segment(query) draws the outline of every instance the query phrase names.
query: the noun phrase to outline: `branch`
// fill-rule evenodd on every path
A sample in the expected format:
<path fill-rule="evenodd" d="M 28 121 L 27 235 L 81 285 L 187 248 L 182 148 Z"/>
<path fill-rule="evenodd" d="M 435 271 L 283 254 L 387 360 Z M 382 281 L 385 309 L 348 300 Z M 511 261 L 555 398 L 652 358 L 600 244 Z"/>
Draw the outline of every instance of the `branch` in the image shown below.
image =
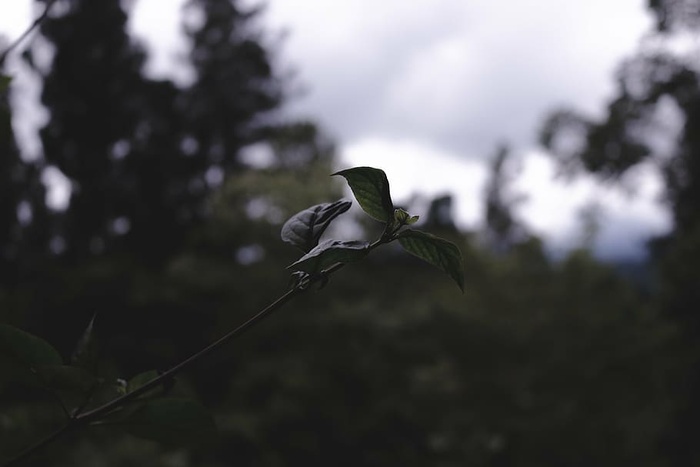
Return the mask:
<path fill-rule="evenodd" d="M 136 389 L 99 407 L 79 415 L 74 418 L 75 423 L 87 423 L 110 413 L 115 409 L 155 388 L 164 382 L 173 377 L 187 367 L 206 356 L 241 334 L 280 308 L 296 296 L 308 290 L 310 285 L 321 281 L 326 277 L 344 267 L 345 263 L 337 263 L 318 275 L 311 277 L 308 283 L 294 287 L 265 308 L 231 331 L 208 346 Z M 391 240 L 381 239 L 371 244 L 368 249 L 372 250 Z"/>
<path fill-rule="evenodd" d="M 55 441 L 74 429 L 87 425 L 92 421 L 106 415 L 130 401 L 146 393 L 177 374 L 184 369 L 222 346 L 235 337 L 241 334 L 265 318 L 288 302 L 297 295 L 308 289 L 296 287 L 291 289 L 265 308 L 219 339 L 142 386 L 97 408 L 75 416 L 67 423 L 38 442 L 24 450 L 6 463 L 3 467 L 10 467 L 18 464 L 45 446 Z"/>
<path fill-rule="evenodd" d="M 346 263 L 336 263 L 319 273 L 308 276 L 306 280 L 299 283 L 249 319 L 214 342 L 133 391 L 86 412 L 73 415 L 67 423 L 35 444 L 30 446 L 6 463 L 4 467 L 16 465 L 30 456 L 37 451 L 71 431 L 84 426 L 107 415 L 131 401 L 146 393 L 172 378 L 183 370 L 224 345 L 235 337 L 240 335 L 267 317 L 297 296 L 309 290 L 311 285 L 319 282 L 323 283 L 331 275 L 344 267 Z M 370 251 L 395 239 L 396 230 L 387 230 L 384 235 L 369 246 Z"/>
<path fill-rule="evenodd" d="M 115 409 L 136 398 L 146 393 L 169 379 L 173 377 L 184 369 L 212 352 L 222 346 L 235 337 L 241 334 L 262 320 L 281 307 L 305 289 L 293 288 L 280 297 L 275 301 L 240 325 L 216 341 L 158 376 L 137 389 L 92 410 L 79 415 L 75 419 L 76 422 L 87 423 L 109 413 Z"/>
<path fill-rule="evenodd" d="M 48 16 L 51 7 L 58 0 L 47 0 L 43 13 L 33 22 L 27 30 L 26 30 L 0 54 L 0 65 L 2 65 L 10 52 L 14 49 L 38 27 L 43 23 Z"/>

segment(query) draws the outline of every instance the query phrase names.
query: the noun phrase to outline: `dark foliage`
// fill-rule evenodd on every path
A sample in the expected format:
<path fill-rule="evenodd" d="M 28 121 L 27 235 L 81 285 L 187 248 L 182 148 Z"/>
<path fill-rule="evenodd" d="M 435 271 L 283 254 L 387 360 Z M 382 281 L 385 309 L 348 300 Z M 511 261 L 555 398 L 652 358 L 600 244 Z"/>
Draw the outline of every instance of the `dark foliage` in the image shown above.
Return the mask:
<path fill-rule="evenodd" d="M 99 427 L 51 446 L 33 459 L 35 465 L 391 465 L 527 466 L 532 465 L 667 466 L 668 452 L 659 448 L 678 406 L 676 386 L 687 376 L 676 329 L 659 316 L 653 301 L 581 250 L 558 263 L 548 258 L 539 239 L 517 235 L 502 154 L 494 163 L 491 208 L 492 228 L 509 246 L 497 255 L 477 249 L 472 235 L 455 227 L 450 196 L 435 198 L 418 226 L 454 241 L 464 257 L 464 294 L 413 257 L 388 247 L 338 273 L 323 291 L 308 294 L 239 341 L 177 378 L 172 394 L 196 396 L 214 414 L 220 433 L 200 446 L 162 447 Z M 31 163 L 22 159 L 12 138 L 0 139 L 0 255 L 0 320 L 29 330 L 51 341 L 66 362 L 93 315 L 99 375 L 108 383 L 94 400 L 114 398 L 118 377 L 128 380 L 144 371 L 168 367 L 234 327 L 285 289 L 298 251 L 279 240 L 283 222 L 299 210 L 342 197 L 340 181 L 328 176 L 336 169 L 332 141 L 312 122 L 279 122 L 276 112 L 285 92 L 270 51 L 255 24 L 256 13 L 230 0 L 191 0 L 186 9 L 193 81 L 184 86 L 143 76 L 144 50 L 126 32 L 127 11 L 120 0 L 60 0 L 40 31 L 56 51 L 52 65 L 43 74 L 42 101 L 51 116 L 42 131 L 43 157 Z M 51 398 L 28 380 L 0 380 L 0 458 L 40 437 L 64 417 Z M 609 132 L 601 122 L 579 121 L 590 140 L 620 140 L 629 115 L 638 116 L 656 100 L 626 93 L 610 109 L 619 116 Z M 52 166 L 70 178 L 72 190 L 68 209 L 59 213 L 45 207 L 41 173 Z M 666 275 L 667 296 L 690 293 L 695 243 L 675 247 L 678 276 Z M 589 161 L 582 148 L 575 160 L 615 175 L 648 155 L 636 146 L 620 142 L 622 157 Z M 675 84 L 664 91 L 691 110 L 695 101 L 692 76 L 674 70 Z M 692 183 L 680 177 L 670 193 L 691 217 Z M 362 227 L 374 234 L 378 224 L 343 223 L 338 219 L 327 235 Z M 249 166 L 245 153 L 264 153 L 261 166 Z M 692 165 L 690 152 L 678 159 L 681 175 Z M 696 142 L 688 128 L 684 140 L 691 149 Z"/>
<path fill-rule="evenodd" d="M 624 63 L 619 72 L 617 95 L 609 105 L 607 115 L 600 121 L 595 121 L 569 111 L 556 112 L 547 121 L 541 136 L 544 144 L 560 156 L 565 166 L 584 169 L 609 179 L 616 179 L 640 163 L 651 162 L 660 167 L 665 179 L 665 197 L 674 217 L 674 228 L 670 234 L 651 243 L 661 286 L 660 301 L 663 312 L 678 322 L 683 330 L 683 361 L 688 363 L 688 373 L 678 388 L 683 402 L 675 429 L 668 434 L 667 449 L 676 465 L 692 465 L 700 462 L 700 458 L 695 447 L 696 421 L 700 413 L 699 383 L 700 367 L 700 348 L 697 343 L 700 335 L 700 297 L 698 293 L 696 268 L 700 261 L 700 133 L 700 76 L 693 55 L 681 56 L 663 46 L 642 52 Z M 700 28 L 700 10 L 696 1 L 650 0 L 649 5 L 657 21 L 656 42 L 664 45 L 672 35 L 682 31 L 696 33 Z M 677 139 L 671 141 L 670 150 L 658 151 L 658 138 L 653 131 L 658 122 L 658 112 L 672 108 L 680 117 L 680 127 Z"/>

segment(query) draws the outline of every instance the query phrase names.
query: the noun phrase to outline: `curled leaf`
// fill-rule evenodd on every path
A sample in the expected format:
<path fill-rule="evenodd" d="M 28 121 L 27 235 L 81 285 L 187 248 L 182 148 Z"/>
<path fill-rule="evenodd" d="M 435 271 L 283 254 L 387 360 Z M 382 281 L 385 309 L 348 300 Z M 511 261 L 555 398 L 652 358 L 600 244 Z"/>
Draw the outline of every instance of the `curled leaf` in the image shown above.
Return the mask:
<path fill-rule="evenodd" d="M 296 214 L 286 221 L 282 228 L 281 235 L 282 240 L 299 248 L 304 252 L 308 252 L 318 245 L 319 239 L 334 219 L 349 209 L 352 203 L 346 200 L 340 200 L 333 203 L 324 203 L 310 207 Z"/>
<path fill-rule="evenodd" d="M 360 260 L 366 256 L 369 251 L 369 243 L 365 241 L 349 241 L 327 240 L 316 247 L 297 261 L 287 268 L 312 274 L 320 272 L 324 269 L 337 263 L 347 263 Z"/>

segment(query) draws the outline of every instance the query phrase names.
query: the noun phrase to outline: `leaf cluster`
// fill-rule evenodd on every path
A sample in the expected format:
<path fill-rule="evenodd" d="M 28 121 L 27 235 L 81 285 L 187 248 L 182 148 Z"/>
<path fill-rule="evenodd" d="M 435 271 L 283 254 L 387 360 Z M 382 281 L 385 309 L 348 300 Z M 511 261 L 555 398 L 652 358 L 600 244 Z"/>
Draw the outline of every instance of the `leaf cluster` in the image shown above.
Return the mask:
<path fill-rule="evenodd" d="M 333 174 L 345 178 L 358 203 L 365 213 L 375 220 L 384 223 L 384 229 L 381 237 L 372 243 L 360 240 L 346 241 L 328 240 L 319 244 L 320 237 L 334 219 L 349 209 L 351 203 L 345 200 L 313 206 L 294 215 L 284 224 L 281 235 L 283 240 L 307 253 L 288 267 L 292 270 L 312 275 L 327 273 L 331 268 L 364 258 L 375 247 L 397 240 L 404 250 L 438 268 L 450 276 L 459 287 L 464 292 L 464 274 L 460 250 L 452 243 L 425 232 L 406 228 L 418 221 L 418 216 L 413 216 L 401 208 L 395 208 L 391 197 L 389 183 L 385 172 L 380 169 L 369 167 L 357 167 L 340 171 Z"/>

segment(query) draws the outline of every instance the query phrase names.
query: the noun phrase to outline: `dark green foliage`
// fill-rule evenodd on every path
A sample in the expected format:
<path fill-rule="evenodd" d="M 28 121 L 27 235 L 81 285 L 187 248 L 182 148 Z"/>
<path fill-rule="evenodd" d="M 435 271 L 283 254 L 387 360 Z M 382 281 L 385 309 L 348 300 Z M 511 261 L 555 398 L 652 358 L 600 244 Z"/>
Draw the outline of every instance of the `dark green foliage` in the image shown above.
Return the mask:
<path fill-rule="evenodd" d="M 8 325 L 0 324 L 0 351 L 9 358 L 15 360 L 29 368 L 36 368 L 43 365 L 60 365 L 62 360 L 59 354 L 50 344 L 38 337 L 16 328 Z"/>
<path fill-rule="evenodd" d="M 597 121 L 568 110 L 555 113 L 548 118 L 541 135 L 542 142 L 557 154 L 568 168 L 582 168 L 609 180 L 615 180 L 634 167 L 649 162 L 660 168 L 665 181 L 664 197 L 673 215 L 674 225 L 671 233 L 650 243 L 657 279 L 654 289 L 661 312 L 676 321 L 682 330 L 678 360 L 686 373 L 677 396 L 684 408 L 678 412 L 675 425 L 668 433 L 664 445 L 672 466 L 696 465 L 700 460 L 696 446 L 696 422 L 700 412 L 699 382 L 700 368 L 700 321 L 696 266 L 700 255 L 699 243 L 700 219 L 698 204 L 700 197 L 700 75 L 690 55 L 675 54 L 672 46 L 645 50 L 624 62 L 619 71 L 617 93 L 608 106 L 606 115 Z M 700 26 L 700 11 L 696 1 L 676 0 L 650 0 L 648 4 L 656 20 L 655 42 L 671 41 L 676 33 L 696 34 Z M 678 135 L 663 152 L 659 151 L 656 137 L 652 136 L 659 119 L 659 113 L 670 109 L 677 114 L 680 126 Z"/>
<path fill-rule="evenodd" d="M 161 398 L 148 401 L 119 423 L 129 432 L 136 436 L 157 441 L 165 445 L 181 447 L 206 442 L 212 442 L 216 435 L 216 426 L 208 411 L 199 404 L 189 399 L 173 398 Z"/>
<path fill-rule="evenodd" d="M 77 408 L 88 401 L 90 394 L 96 387 L 99 383 L 97 379 L 84 369 L 77 367 L 65 365 L 58 365 L 54 366 L 46 366 L 38 369 L 37 374 L 36 386 L 44 389 L 57 398 L 66 410 L 73 410 Z"/>
<path fill-rule="evenodd" d="M 341 171 L 365 211 L 384 224 L 366 229 L 384 242 L 398 240 L 408 251 L 442 269 L 463 288 L 464 294 L 395 244 L 366 254 L 374 245 L 333 243 L 300 263 L 302 272 L 331 268 L 339 275 L 322 293 L 305 294 L 248 335 L 179 374 L 176 385 L 170 377 L 104 419 L 104 424 L 64 438 L 36 454 L 26 465 L 333 465 L 421 465 L 525 466 L 534 465 L 661 466 L 670 456 L 660 441 L 673 434 L 672 413 L 686 408 L 678 395 L 684 376 L 677 329 L 660 317 L 651 301 L 582 251 L 555 263 L 535 237 L 514 242 L 498 256 L 477 248 L 472 234 L 455 228 L 449 196 L 434 200 L 418 227 L 447 239 L 403 229 L 418 218 L 393 205 L 385 173 L 375 168 Z M 344 202 L 316 204 L 341 197 L 341 187 L 328 177 L 334 162 L 333 144 L 313 122 L 270 124 L 282 91 L 266 51 L 249 21 L 256 15 L 227 0 L 189 2 L 204 13 L 202 27 L 190 31 L 195 82 L 182 87 L 146 79 L 139 70 L 145 56 L 124 31 L 126 16 L 120 2 L 67 1 L 51 17 L 43 31 L 58 48 L 55 67 L 46 78 L 44 98 L 52 117 L 43 132 L 46 160 L 36 165 L 22 163 L 12 141 L 8 158 L 0 158 L 3 271 L 0 286 L 0 320 L 18 324 L 43 338 L 39 341 L 21 334 L 17 348 L 55 346 L 53 364 L 4 379 L 0 385 L 0 456 L 2 460 L 64 423 L 73 411 L 84 414 L 118 397 L 135 393 L 176 363 L 233 328 L 284 290 L 299 252 L 279 240 L 285 219 L 298 215 L 303 230 L 287 237 L 306 253 L 314 250 L 330 221 L 346 209 Z M 77 184 L 66 213 L 47 213 L 38 176 L 45 164 L 56 165 Z M 682 285 L 690 300 L 696 244 L 689 239 L 667 259 L 678 266 L 672 283 Z M 270 150 L 270 164 L 261 169 L 244 166 L 238 153 L 253 142 Z M 62 365 L 78 343 L 75 364 L 93 361 L 92 343 L 100 343 L 96 378 L 80 368 Z M 32 223 L 19 225 L 16 204 L 25 199 L 32 208 Z M 62 235 L 66 248 L 59 256 L 48 249 L 52 235 Z M 127 232 L 114 232 L 114 219 L 127 219 Z M 120 426 L 136 436 L 120 436 L 113 430 Z M 680 287 L 668 287 L 664 293 L 674 297 Z M 140 440 L 144 436 L 170 446 Z"/>
<path fill-rule="evenodd" d="M 109 385 L 92 377 L 80 367 L 94 359 L 94 315 L 80 339 L 72 359 L 75 367 L 61 366 L 41 367 L 32 361 L 40 359 L 35 356 L 53 349 L 39 338 L 7 326 L 3 328 L 7 351 L 16 357 L 37 375 L 38 384 L 58 398 L 67 420 L 51 440 L 87 424 L 118 424 L 137 436 L 156 440 L 168 445 L 181 445 L 210 438 L 215 430 L 213 421 L 198 404 L 188 399 L 172 398 L 150 398 L 150 391 L 162 385 L 165 393 L 172 389 L 174 378 L 184 367 L 202 359 L 237 333 L 282 305 L 296 294 L 306 291 L 309 285 L 321 281 L 321 287 L 326 284 L 329 276 L 346 264 L 362 259 L 374 248 L 401 238 L 401 243 L 408 251 L 437 266 L 454 277 L 463 289 L 463 276 L 460 253 L 454 244 L 426 233 L 411 230 L 401 231 L 404 226 L 415 222 L 418 218 L 401 209 L 395 209 L 392 216 L 387 218 L 382 236 L 374 242 L 328 240 L 314 247 L 305 255 L 290 266 L 296 279 L 288 292 L 245 323 L 162 374 L 152 371 L 140 373 L 128 382 L 117 378 L 117 395 L 106 401 L 98 401 L 90 407 L 97 389 Z M 349 201 L 314 206 L 295 215 L 282 226 L 282 238 L 303 249 L 316 243 L 331 221 L 350 207 Z M 388 199 L 388 182 L 382 170 L 362 167 L 361 171 L 379 175 L 365 185 L 368 191 L 385 192 Z M 44 446 L 41 442 L 23 451 L 30 455 Z M 63 398 L 63 391 L 68 391 L 69 397 Z M 15 461 L 22 460 L 23 453 Z"/>
<path fill-rule="evenodd" d="M 241 352 L 257 356 L 250 360 L 229 359 L 235 372 L 231 390 L 246 406 L 230 401 L 231 414 L 221 426 L 224 442 L 219 455 L 245 462 L 324 463 L 335 461 L 342 465 L 463 465 L 489 465 L 507 456 L 514 465 L 574 464 L 583 458 L 597 465 L 652 464 L 659 459 L 653 442 L 661 434 L 667 417 L 663 350 L 672 335 L 651 315 L 644 312 L 631 289 L 589 258 L 574 258 L 559 267 L 550 263 L 536 245 L 523 246 L 511 256 L 498 260 L 479 252 L 463 240 L 459 244 L 468 265 L 464 296 L 455 295 L 452 287 L 421 264 L 395 258 L 382 261 L 373 255 L 343 271 L 328 289 L 329 303 L 312 297 L 293 312 L 270 322 L 257 337 L 244 343 Z M 366 280 L 379 271 L 382 280 Z M 335 454 L 341 450 L 346 453 L 340 461 Z M 413 294 L 417 288 L 428 293 Z"/>
<path fill-rule="evenodd" d="M 375 254 L 345 270 L 321 300 L 316 294 L 301 298 L 299 303 L 191 374 L 191 382 L 218 419 L 219 435 L 214 437 L 199 410 L 147 405 L 148 409 L 135 408 L 132 433 L 183 446 L 190 428 L 209 436 L 214 444 L 190 458 L 190 464 L 225 463 L 376 465 L 463 465 L 490 465 L 508 460 L 515 465 L 574 464 L 582 460 L 595 465 L 654 465 L 660 459 L 656 443 L 666 426 L 672 401 L 666 383 L 670 369 L 665 356 L 674 331 L 658 320 L 626 284 L 582 253 L 557 266 L 549 261 L 536 241 L 516 246 L 510 254 L 496 258 L 477 250 L 461 233 L 449 238 L 459 245 L 467 264 L 463 296 L 456 295 L 447 284 L 404 256 Z M 196 262 L 169 279 L 181 298 L 219 291 L 214 306 L 222 329 L 241 320 L 256 301 L 266 301 L 271 275 L 285 264 L 271 256 L 244 268 L 221 256 L 209 258 L 201 251 Z M 271 224 L 264 218 L 242 224 L 223 210 L 214 230 L 231 229 L 230 220 L 242 230 Z M 115 450 L 121 441 L 104 439 L 100 442 L 116 464 L 136 448 Z M 132 378 L 126 390 L 140 386 L 156 372 Z M 264 242 L 268 250 L 280 241 L 275 234 Z M 65 464 L 75 463 L 77 453 L 64 453 Z M 142 455 L 155 464 L 167 454 Z M 244 279 L 228 276 L 226 270 L 239 271 Z M 170 417 L 179 411 L 184 415 L 179 421 Z M 257 182 L 267 179 L 259 173 Z"/>

